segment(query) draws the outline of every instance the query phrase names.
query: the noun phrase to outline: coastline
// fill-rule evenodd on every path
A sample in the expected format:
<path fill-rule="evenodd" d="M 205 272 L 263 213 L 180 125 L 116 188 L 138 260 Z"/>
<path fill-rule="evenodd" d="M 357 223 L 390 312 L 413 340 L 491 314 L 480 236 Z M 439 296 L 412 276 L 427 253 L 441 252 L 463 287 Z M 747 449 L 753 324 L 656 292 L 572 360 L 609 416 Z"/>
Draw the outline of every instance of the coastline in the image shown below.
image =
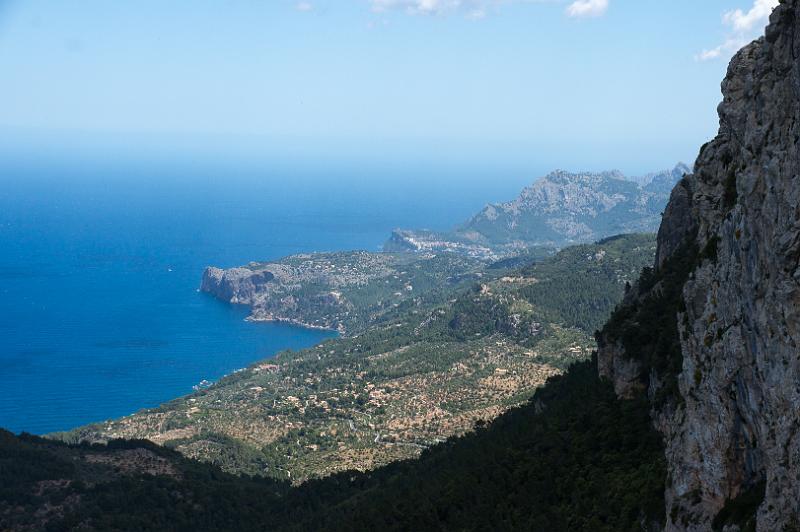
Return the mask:
<path fill-rule="evenodd" d="M 311 324 L 298 319 L 278 317 L 258 317 L 251 314 L 245 318 L 245 321 L 255 323 L 278 323 L 290 325 L 306 329 L 324 331 L 337 333 L 341 337 L 346 337 L 346 329 L 341 325 L 337 328 Z"/>

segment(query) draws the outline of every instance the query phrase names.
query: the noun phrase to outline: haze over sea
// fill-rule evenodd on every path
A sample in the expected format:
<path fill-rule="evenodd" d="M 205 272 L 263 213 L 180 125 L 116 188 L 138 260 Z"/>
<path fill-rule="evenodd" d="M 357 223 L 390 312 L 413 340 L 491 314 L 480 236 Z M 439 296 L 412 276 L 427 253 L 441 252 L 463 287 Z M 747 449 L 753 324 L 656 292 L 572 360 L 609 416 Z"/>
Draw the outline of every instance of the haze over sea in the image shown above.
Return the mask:
<path fill-rule="evenodd" d="M 441 168 L 399 173 L 390 168 L 318 170 L 234 168 L 218 165 L 105 163 L 90 165 L 73 161 L 22 165 L 5 162 L 0 169 L 0 407 L 0 427 L 40 434 L 132 413 L 189 392 L 203 379 L 211 381 L 281 350 L 309 347 L 333 334 L 278 324 L 245 322 L 246 309 L 229 306 L 197 291 L 203 269 L 209 265 L 228 267 L 302 252 L 357 249 L 378 250 L 394 227 L 447 228 L 469 216 L 488 201 L 512 198 L 531 175 L 470 175 Z"/>

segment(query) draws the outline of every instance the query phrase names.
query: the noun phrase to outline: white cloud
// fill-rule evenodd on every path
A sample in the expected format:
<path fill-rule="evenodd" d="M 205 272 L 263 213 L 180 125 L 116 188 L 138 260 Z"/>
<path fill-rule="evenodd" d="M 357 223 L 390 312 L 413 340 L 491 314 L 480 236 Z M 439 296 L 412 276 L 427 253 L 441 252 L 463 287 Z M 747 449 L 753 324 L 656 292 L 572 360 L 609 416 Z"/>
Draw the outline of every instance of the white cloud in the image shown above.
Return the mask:
<path fill-rule="evenodd" d="M 704 50 L 697 55 L 697 60 L 702 61 L 712 60 L 719 58 L 722 54 L 722 45 L 712 49 Z"/>
<path fill-rule="evenodd" d="M 313 10 L 313 6 L 310 2 L 301 1 L 296 4 L 295 9 L 298 11 L 305 12 L 309 12 Z"/>
<path fill-rule="evenodd" d="M 564 0 L 368 0 L 373 12 L 380 13 L 394 11 L 401 11 L 413 15 L 430 15 L 459 14 L 474 20 L 485 18 L 493 9 L 502 5 L 513 4 L 529 4 L 558 2 Z"/>
<path fill-rule="evenodd" d="M 763 25 L 771 14 L 773 9 L 779 4 L 779 0 L 755 0 L 752 8 L 746 13 L 739 9 L 733 10 L 724 14 L 723 21 L 727 24 L 733 27 L 735 31 L 749 32 L 755 28 L 760 30 Z"/>
<path fill-rule="evenodd" d="M 723 43 L 713 48 L 704 50 L 695 57 L 699 61 L 712 60 L 733 55 L 736 51 L 757 37 L 763 30 L 773 9 L 779 4 L 779 0 L 754 0 L 753 6 L 746 12 L 741 9 L 736 9 L 724 13 L 722 18 L 723 24 L 730 29 Z"/>
<path fill-rule="evenodd" d="M 382 12 L 394 9 L 401 9 L 406 11 L 411 14 L 439 14 L 458 10 L 469 5 L 475 6 L 478 2 L 463 0 L 371 0 L 372 9 L 377 12 Z"/>
<path fill-rule="evenodd" d="M 566 9 L 566 14 L 570 17 L 576 18 L 595 17 L 605 14 L 609 6 L 609 0 L 576 0 L 569 5 Z"/>

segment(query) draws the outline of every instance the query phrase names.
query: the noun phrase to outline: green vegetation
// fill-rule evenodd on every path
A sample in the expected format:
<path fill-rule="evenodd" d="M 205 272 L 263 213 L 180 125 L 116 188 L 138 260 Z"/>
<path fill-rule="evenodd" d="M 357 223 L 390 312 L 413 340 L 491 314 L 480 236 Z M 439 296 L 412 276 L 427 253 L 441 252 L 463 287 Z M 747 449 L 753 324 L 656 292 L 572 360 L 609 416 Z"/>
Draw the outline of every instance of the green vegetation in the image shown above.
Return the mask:
<path fill-rule="evenodd" d="M 623 295 L 626 282 L 635 279 L 642 267 L 652 262 L 656 245 L 652 234 L 616 236 L 597 244 L 570 247 L 544 260 L 530 264 L 518 271 L 516 275 L 507 276 L 494 282 L 473 286 L 473 298 L 461 298 L 449 308 L 450 326 L 461 339 L 500 330 L 512 336 L 522 345 L 536 338 L 535 330 L 543 324 L 556 324 L 589 332 L 600 328 Z M 513 316 L 513 327 L 505 320 Z"/>
<path fill-rule="evenodd" d="M 605 319 L 622 296 L 625 286 L 655 254 L 655 239 L 648 235 L 629 235 L 598 244 L 573 247 L 519 270 L 493 270 L 491 274 L 474 271 L 471 282 L 440 285 L 401 301 L 357 335 L 330 340 L 311 349 L 283 353 L 224 378 L 210 388 L 122 419 L 87 426 L 57 436 L 67 442 L 146 438 L 221 467 L 228 472 L 265 475 L 296 482 L 350 469 L 368 470 L 398 460 L 412 458 L 439 441 L 469 432 L 476 422 L 486 422 L 528 399 L 547 379 L 588 356 L 593 348 L 592 329 Z"/>
<path fill-rule="evenodd" d="M 606 342 L 613 343 L 621 340 L 626 356 L 641 362 L 641 379 L 646 385 L 653 369 L 662 383 L 654 402 L 659 406 L 670 400 L 679 400 L 677 377 L 682 369 L 683 359 L 680 343 L 678 313 L 684 309 L 682 289 L 696 265 L 699 255 L 694 244 L 686 244 L 672 255 L 660 269 L 644 268 L 637 286 L 638 297 L 616 309 L 601 333 Z"/>
<path fill-rule="evenodd" d="M 452 253 L 424 254 L 400 253 L 373 253 L 361 251 L 293 255 L 272 263 L 251 263 L 247 267 L 231 270 L 232 279 L 217 279 L 207 273 L 202 288 L 224 300 L 251 306 L 251 317 L 256 320 L 282 320 L 314 327 L 333 329 L 350 336 L 364 332 L 369 327 L 395 317 L 398 306 L 428 302 L 440 302 L 453 291 L 491 275 L 494 270 L 485 272 L 485 262 Z"/>
<path fill-rule="evenodd" d="M 324 504 L 316 505 L 309 517 L 290 515 L 293 530 L 416 529 L 480 530 L 603 531 L 642 530 L 642 524 L 663 522 L 663 492 L 665 469 L 659 435 L 651 428 L 646 400 L 618 401 L 611 387 L 597 378 L 595 364 L 589 361 L 575 365 L 562 377 L 555 377 L 535 395 L 530 403 L 509 412 L 487 426 L 424 452 L 418 461 L 399 462 L 372 473 L 357 475 L 347 473 L 305 484 L 288 496 L 289 506 L 295 509 L 302 502 L 294 497 L 322 497 Z"/>
<path fill-rule="evenodd" d="M 610 313 L 622 298 L 626 281 L 635 279 L 643 265 L 652 263 L 655 252 L 656 243 L 652 235 L 642 234 L 608 238 L 594 245 L 583 245 L 567 248 L 551 260 L 528 267 L 522 273 L 536 278 L 540 282 L 527 286 L 522 294 L 525 299 L 532 301 L 547 301 L 549 309 L 541 316 L 543 321 L 554 322 L 588 331 L 594 331 L 602 327 Z M 574 265 L 584 266 L 579 268 Z"/>
<path fill-rule="evenodd" d="M 510 270 L 522 268 L 534 263 L 543 261 L 553 256 L 556 252 L 555 248 L 538 246 L 532 246 L 519 251 L 513 255 L 493 262 L 486 268 L 490 271 L 500 269 Z"/>
<path fill-rule="evenodd" d="M 187 530 L 258 530 L 268 510 L 280 504 L 281 497 L 288 492 L 290 486 L 276 481 L 229 475 L 214 467 L 184 458 L 180 454 L 145 441 L 112 441 L 107 446 L 93 445 L 70 446 L 28 435 L 17 437 L 0 429 L 0 529 L 7 530 Z"/>
<path fill-rule="evenodd" d="M 401 461 L 368 473 L 348 471 L 291 488 L 286 482 L 231 476 L 212 466 L 188 460 L 176 453 L 145 442 L 114 442 L 108 446 L 73 446 L 32 437 L 17 438 L 0 432 L 0 475 L 4 479 L 0 497 L 0 528 L 19 531 L 26 527 L 61 530 L 77 527 L 88 530 L 440 530 L 636 531 L 657 528 L 663 521 L 664 458 L 659 435 L 651 428 L 646 400 L 619 401 L 608 383 L 598 380 L 594 360 L 575 364 L 565 375 L 552 378 L 530 401 L 460 438 L 452 438 L 423 452 L 418 460 Z"/>

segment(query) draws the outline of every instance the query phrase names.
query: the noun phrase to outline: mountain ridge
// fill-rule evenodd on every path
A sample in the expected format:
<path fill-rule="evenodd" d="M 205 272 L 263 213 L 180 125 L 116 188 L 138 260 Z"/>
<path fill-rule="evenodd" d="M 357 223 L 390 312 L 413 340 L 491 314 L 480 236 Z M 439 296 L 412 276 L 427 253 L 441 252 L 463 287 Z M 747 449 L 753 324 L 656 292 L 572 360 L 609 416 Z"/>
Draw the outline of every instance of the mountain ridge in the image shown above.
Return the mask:
<path fill-rule="evenodd" d="M 660 222 L 660 215 L 667 203 L 671 189 L 690 168 L 679 162 L 673 169 L 649 174 L 640 178 L 627 179 L 619 170 L 600 172 L 570 172 L 556 169 L 522 190 L 518 197 L 508 202 L 487 204 L 482 210 L 452 231 L 441 232 L 425 230 L 394 230 L 383 249 L 425 252 L 452 251 L 486 259 L 498 259 L 513 255 L 531 247 L 546 247 L 557 248 L 578 243 L 594 242 L 616 234 L 642 232 L 655 232 Z"/>

